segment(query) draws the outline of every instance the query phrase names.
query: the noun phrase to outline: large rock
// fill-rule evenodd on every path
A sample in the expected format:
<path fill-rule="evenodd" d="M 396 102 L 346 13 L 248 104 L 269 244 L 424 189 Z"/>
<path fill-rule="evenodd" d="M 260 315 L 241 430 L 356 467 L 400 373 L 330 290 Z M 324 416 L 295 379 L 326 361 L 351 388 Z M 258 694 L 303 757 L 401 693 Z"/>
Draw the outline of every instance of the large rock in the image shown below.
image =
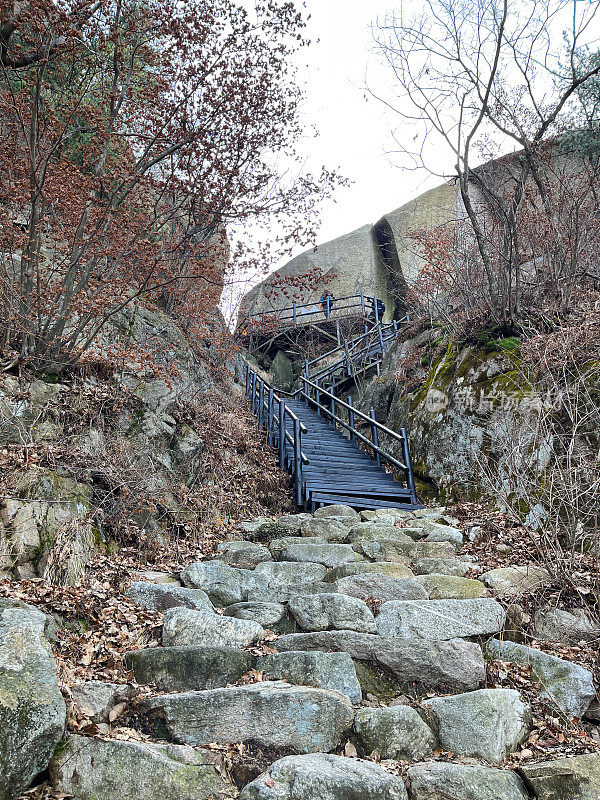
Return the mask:
<path fill-rule="evenodd" d="M 428 716 L 437 735 L 442 749 L 461 755 L 479 757 L 495 764 L 501 764 L 521 743 L 529 733 L 531 722 L 531 711 L 529 705 L 522 702 L 517 691 L 509 689 L 484 689 L 472 692 L 453 696 L 426 699 L 426 703 L 430 708 Z"/>
<path fill-rule="evenodd" d="M 301 543 L 290 545 L 282 554 L 282 560 L 290 562 L 303 562 L 308 563 L 321 564 L 327 567 L 334 567 L 343 564 L 355 562 L 362 559 L 353 549 L 351 545 L 333 543 L 319 544 Z"/>
<path fill-rule="evenodd" d="M 254 659 L 249 653 L 229 647 L 203 646 L 205 647 L 154 647 L 127 653 L 125 657 L 126 667 L 134 672 L 136 682 L 140 684 L 155 683 L 159 690 L 163 692 L 212 689 L 223 687 L 236 682 L 254 666 Z"/>
<path fill-rule="evenodd" d="M 600 755 L 596 753 L 562 758 L 540 763 L 531 763 L 525 764 L 520 768 L 520 772 L 538 800 L 598 800 L 600 796 Z"/>
<path fill-rule="evenodd" d="M 442 524 L 426 519 L 421 519 L 411 522 L 411 525 L 420 528 L 427 541 L 444 541 L 454 543 L 457 547 L 461 547 L 463 543 L 463 535 L 459 529 L 453 526 Z"/>
<path fill-rule="evenodd" d="M 514 772 L 475 765 L 466 765 L 451 763 L 430 762 L 409 767 L 408 773 L 411 800 L 527 800 L 529 796 L 523 784 Z"/>
<path fill-rule="evenodd" d="M 132 686 L 93 680 L 75 684 L 71 690 L 72 698 L 81 711 L 95 723 L 108 722 L 110 713 L 118 703 L 132 699 L 136 692 Z"/>
<path fill-rule="evenodd" d="M 54 789 L 66 796 L 72 796 L 81 800 L 197 800 L 223 800 L 237 797 L 237 791 L 229 782 L 223 779 L 209 754 L 198 752 L 188 746 L 112 740 L 108 741 L 80 736 L 71 736 L 57 753 L 51 765 L 51 780 Z"/>
<path fill-rule="evenodd" d="M 592 624 L 585 611 L 581 610 L 570 612 L 557 608 L 537 610 L 534 618 L 535 636 L 540 639 L 568 644 L 577 644 L 582 641 L 593 641 L 600 638 L 600 630 Z"/>
<path fill-rule="evenodd" d="M 231 742 L 254 742 L 263 748 L 290 748 L 298 752 L 328 752 L 336 748 L 352 725 L 353 717 L 352 705 L 347 697 L 332 691 L 302 686 L 292 686 L 284 682 L 262 682 L 246 686 L 158 696 L 150 699 L 147 706 L 149 711 L 162 715 L 170 732 L 176 740 L 196 745 L 213 743 L 224 744 Z"/>
<path fill-rule="evenodd" d="M 394 524 L 398 522 L 403 522 L 416 519 L 416 513 L 405 509 L 391 508 L 383 508 L 379 509 L 371 509 L 360 511 L 360 517 L 362 521 L 372 521 L 379 520 L 388 524 Z"/>
<path fill-rule="evenodd" d="M 288 602 L 293 597 L 300 594 L 308 594 L 331 593 L 332 589 L 331 584 L 323 581 L 317 581 L 305 584 L 301 583 L 295 585 L 289 584 L 265 588 L 263 587 L 258 588 L 252 593 L 256 602 L 267 603 L 274 603 L 283 604 Z"/>
<path fill-rule="evenodd" d="M 474 566 L 471 562 L 461 560 L 454 558 L 445 559 L 441 558 L 421 558 L 415 565 L 416 571 L 418 575 L 437 574 L 452 575 L 462 577 Z"/>
<path fill-rule="evenodd" d="M 58 687 L 55 662 L 48 642 L 45 637 L 46 617 L 35 608 L 0 598 L 0 777 L 0 800 L 11 800 L 27 788 L 35 776 L 46 767 L 64 732 L 66 713 L 65 703 Z"/>
<path fill-rule="evenodd" d="M 377 541 L 392 541 L 403 542 L 410 545 L 412 540 L 407 534 L 393 525 L 379 521 L 371 522 L 359 522 L 352 527 L 349 532 L 349 538 L 352 543 L 358 542 Z"/>
<path fill-rule="evenodd" d="M 285 515 L 279 518 L 276 523 L 278 527 L 282 532 L 280 535 L 290 535 L 292 536 L 300 534 L 302 524 L 312 519 L 312 515 L 308 513 L 300 513 L 298 514 L 291 514 Z"/>
<path fill-rule="evenodd" d="M 540 682 L 542 697 L 552 700 L 567 716 L 581 719 L 592 701 L 596 696 L 592 673 L 579 665 L 527 646 L 507 641 L 492 639 L 487 643 L 487 653 L 489 657 L 531 668 L 532 676 Z"/>
<path fill-rule="evenodd" d="M 273 539 L 269 544 L 269 549 L 274 559 L 279 560 L 283 552 L 290 546 L 296 544 L 310 543 L 311 544 L 327 544 L 326 540 L 322 537 L 318 536 L 313 537 L 291 536 L 286 536 L 277 539 Z"/>
<path fill-rule="evenodd" d="M 289 599 L 288 608 L 298 624 L 304 631 L 319 631 L 331 629 L 340 630 L 350 630 L 367 633 L 376 633 L 377 629 L 373 615 L 367 605 L 360 599 L 337 593 L 310 595 L 295 595 Z"/>
<path fill-rule="evenodd" d="M 208 562 L 197 562 L 184 569 L 181 574 L 181 579 L 186 587 L 191 587 L 204 590 L 214 602 L 221 604 L 229 604 L 239 602 L 246 599 L 247 591 L 248 571 L 236 568 L 216 560 Z"/>
<path fill-rule="evenodd" d="M 300 563 L 283 559 L 283 561 L 263 563 L 257 566 L 251 574 L 249 591 L 263 588 L 280 589 L 278 588 L 288 589 L 323 580 L 326 573 L 326 567 L 321 563 Z M 253 596 L 248 599 L 257 599 Z"/>
<path fill-rule="evenodd" d="M 323 579 L 326 573 L 326 567 L 319 563 L 297 563 L 284 561 L 260 563 L 252 570 L 236 568 L 216 560 L 209 562 L 198 562 L 187 567 L 181 574 L 182 580 L 186 586 L 203 589 L 213 601 L 226 605 L 242 602 L 248 599 L 256 600 L 258 592 L 263 589 L 283 590 L 283 594 L 289 593 L 289 588 L 296 588 Z"/>
<path fill-rule="evenodd" d="M 295 651 L 266 655 L 258 659 L 256 666 L 257 670 L 264 673 L 269 680 L 282 680 L 295 685 L 305 685 L 335 691 L 347 696 L 352 703 L 359 703 L 362 698 L 361 686 L 358 680 L 354 663 L 347 653 L 336 652 L 332 653 Z"/>
<path fill-rule="evenodd" d="M 196 647 L 209 646 L 242 648 L 256 643 L 265 638 L 266 632 L 257 622 L 218 615 L 211 611 L 203 611 L 181 608 L 167 610 L 164 617 L 163 634 L 163 643 L 165 647 L 174 646 L 187 646 Z"/>
<path fill-rule="evenodd" d="M 181 587 L 171 584 L 159 584 L 142 581 L 135 581 L 129 588 L 126 593 L 129 598 L 143 607 L 156 611 L 164 611 L 170 608 L 183 607 L 193 609 L 212 608 L 212 604 L 206 592 L 200 589 L 193 589 Z"/>
<path fill-rule="evenodd" d="M 375 764 L 333 755 L 310 754 L 302 756 L 291 756 L 278 760 L 261 776 L 245 787 L 240 796 L 240 800 L 407 800 L 407 793 L 403 781 Z"/>
<path fill-rule="evenodd" d="M 343 543 L 348 541 L 349 528 L 343 519 L 332 517 L 324 517 L 322 518 L 312 518 L 304 522 L 301 527 L 301 532 L 304 537 L 313 538 L 319 538 L 327 542 L 334 542 Z"/>
<path fill-rule="evenodd" d="M 234 617 L 238 619 L 255 621 L 265 628 L 271 628 L 279 623 L 285 618 L 286 614 L 285 606 L 279 603 L 258 601 L 254 602 L 249 601 L 228 606 L 225 611 L 225 615 Z"/>
<path fill-rule="evenodd" d="M 253 567 L 262 562 L 272 560 L 272 555 L 268 548 L 262 545 L 246 541 L 227 541 L 220 543 L 217 547 L 218 559 L 232 566 Z"/>
<path fill-rule="evenodd" d="M 504 596 L 511 597 L 538 590 L 547 584 L 551 579 L 548 571 L 543 568 L 531 564 L 524 566 L 515 566 L 498 568 L 481 574 L 481 579 L 489 588 Z"/>
<path fill-rule="evenodd" d="M 317 509 L 314 514 L 314 518 L 318 520 L 329 519 L 337 519 L 343 522 L 349 529 L 360 521 L 360 515 L 350 506 L 342 504 L 333 504 L 331 505 L 323 506 Z"/>
<path fill-rule="evenodd" d="M 385 639 L 379 636 L 348 631 L 324 631 L 313 633 L 284 635 L 273 644 L 281 652 L 293 650 L 313 650 L 345 652 L 355 659 L 370 662 L 390 671 L 401 685 L 407 687 L 417 686 L 427 689 L 455 691 L 467 691 L 481 687 L 485 680 L 485 667 L 480 646 L 474 643 L 461 640 L 441 641 Z"/>
<path fill-rule="evenodd" d="M 434 600 L 441 599 L 466 599 L 477 598 L 488 594 L 487 590 L 484 584 L 477 580 L 452 575 L 438 574 L 430 574 L 426 575 L 419 575 L 414 579 L 424 587 L 430 599 Z"/>
<path fill-rule="evenodd" d="M 339 579 L 333 585 L 336 592 L 366 600 L 372 600 L 382 603 L 392 600 L 427 600 L 429 595 L 425 588 L 415 579 L 406 578 L 402 579 L 393 579 L 382 573 L 368 572 Z"/>
<path fill-rule="evenodd" d="M 45 634 L 47 622 L 46 616 L 32 606 L 14 601 L 0 599 L 0 774 L 3 780 L 0 784 L 0 800 L 10 800 L 27 788 L 35 776 L 45 768 L 64 732 L 66 712 L 64 701 L 58 687 L 55 662 Z"/>
<path fill-rule="evenodd" d="M 506 615 L 501 605 L 494 600 L 486 598 L 464 600 L 431 600 L 426 602 L 410 601 L 391 601 L 383 605 L 376 621 L 378 630 L 381 636 L 409 639 L 416 638 L 440 640 L 495 634 L 502 630 Z"/>
<path fill-rule="evenodd" d="M 333 582 L 340 579 L 354 575 L 370 572 L 375 572 L 386 575 L 391 578 L 395 578 L 400 579 L 413 577 L 414 573 L 407 565 L 401 562 L 381 562 L 373 563 L 365 561 L 343 565 L 334 568 L 327 573 L 325 580 Z"/>
<path fill-rule="evenodd" d="M 403 563 L 410 562 L 413 558 L 415 551 L 415 543 L 409 539 L 410 544 L 404 541 L 396 539 L 365 539 L 359 538 L 354 541 L 352 546 L 357 553 L 373 561 L 398 562 Z"/>
<path fill-rule="evenodd" d="M 431 757 L 437 746 L 436 738 L 429 726 L 423 721 L 416 710 L 410 706 L 398 705 L 387 708 L 365 708 L 357 710 L 354 726 L 359 746 L 362 752 L 368 756 L 376 750 L 382 759 L 417 761 Z"/>
<path fill-rule="evenodd" d="M 418 563 L 418 561 L 425 558 L 450 559 L 455 555 L 456 547 L 452 542 L 444 541 L 425 541 L 415 542 L 414 550 L 412 554 L 413 561 Z"/>

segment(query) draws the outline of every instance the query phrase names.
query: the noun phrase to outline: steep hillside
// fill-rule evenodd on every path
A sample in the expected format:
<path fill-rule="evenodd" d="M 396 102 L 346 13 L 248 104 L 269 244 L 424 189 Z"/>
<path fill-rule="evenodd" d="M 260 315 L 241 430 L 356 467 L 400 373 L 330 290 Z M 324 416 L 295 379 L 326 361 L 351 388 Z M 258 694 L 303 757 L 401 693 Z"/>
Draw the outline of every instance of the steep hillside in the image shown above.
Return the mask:
<path fill-rule="evenodd" d="M 286 478 L 276 467 L 273 454 L 265 447 L 245 406 L 241 387 L 236 384 L 237 355 L 227 355 L 228 335 L 215 317 L 212 342 L 193 349 L 168 315 L 137 307 L 119 315 L 104 338 L 124 347 L 128 355 L 118 369 L 92 361 L 64 375 L 6 374 L 1 381 L 0 426 L 2 469 L 1 506 L 2 573 L 23 579 L 41 577 L 55 583 L 75 584 L 84 577 L 86 565 L 98 554 L 125 543 L 145 549 L 181 540 L 193 544 L 204 539 L 204 525 L 226 524 L 229 519 L 287 507 Z"/>

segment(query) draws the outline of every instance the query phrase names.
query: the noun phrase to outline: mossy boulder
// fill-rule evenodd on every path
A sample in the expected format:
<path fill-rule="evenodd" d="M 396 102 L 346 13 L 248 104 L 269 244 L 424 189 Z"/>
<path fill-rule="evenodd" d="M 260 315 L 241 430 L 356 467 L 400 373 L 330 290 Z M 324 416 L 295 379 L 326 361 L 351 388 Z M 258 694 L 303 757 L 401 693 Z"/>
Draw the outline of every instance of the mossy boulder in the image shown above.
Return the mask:
<path fill-rule="evenodd" d="M 535 479 L 541 480 L 551 458 L 553 442 L 536 443 L 536 459 L 531 457 L 536 427 L 534 423 L 539 409 L 539 403 L 521 373 L 518 347 L 508 340 L 489 348 L 486 342 L 457 348 L 450 338 L 445 338 L 443 352 L 431 361 L 425 380 L 419 388 L 409 393 L 400 385 L 378 406 L 381 393 L 371 382 L 359 400 L 363 410 L 374 405 L 378 419 L 394 430 L 406 427 L 409 437 L 413 467 L 422 489 L 439 497 L 478 500 L 490 496 L 495 488 L 512 490 L 516 458 L 520 459 L 524 469 L 533 469 Z M 390 352 L 379 381 L 394 386 L 396 373 L 411 344 L 399 341 Z M 493 487 L 482 481 L 482 464 L 488 463 L 501 486 Z M 402 459 L 399 443 L 384 436 L 381 445 Z M 519 435 L 520 446 L 518 454 L 510 444 Z"/>
<path fill-rule="evenodd" d="M 600 755 L 595 753 L 571 757 L 567 757 L 539 763 L 524 764 L 519 771 L 538 800 L 593 800 L 600 797 Z"/>
<path fill-rule="evenodd" d="M 64 732 L 66 713 L 65 704 L 57 683 L 56 664 L 46 637 L 47 618 L 35 608 L 8 600 L 0 600 L 0 776 L 0 800 L 11 800 L 27 788 L 38 773 L 45 769 Z"/>
<path fill-rule="evenodd" d="M 429 574 L 427 575 L 420 575 L 415 578 L 424 588 L 427 592 L 431 600 L 452 599 L 462 599 L 477 598 L 487 594 L 486 586 L 478 580 L 470 579 L 453 575 L 435 574 Z"/>
<path fill-rule="evenodd" d="M 404 705 L 398 705 L 387 708 L 366 708 L 358 710 L 355 719 L 354 727 L 360 750 L 367 756 L 376 751 L 384 759 L 419 761 L 432 756 L 437 746 L 436 737 L 414 708 Z"/>
<path fill-rule="evenodd" d="M 126 669 L 133 670 L 136 681 L 141 684 L 155 683 L 160 691 L 178 691 L 211 689 L 223 687 L 236 682 L 254 666 L 255 660 L 250 653 L 227 647 L 204 646 L 198 647 L 177 646 L 173 647 L 154 647 L 127 653 L 125 659 Z"/>
<path fill-rule="evenodd" d="M 92 505 L 90 485 L 79 482 L 68 476 L 46 469 L 32 469 L 21 474 L 16 487 L 17 499 L 5 500 L 0 506 L 0 514 L 14 567 L 21 567 L 28 564 L 38 575 L 53 583 L 71 585 L 78 583 L 83 576 L 87 564 L 101 545 L 89 518 Z"/>
<path fill-rule="evenodd" d="M 70 736 L 65 745 L 56 755 L 51 766 L 51 778 L 54 789 L 67 795 L 83 800 L 181 800 L 221 800 L 237 797 L 237 792 L 231 783 L 222 777 L 209 752 L 199 752 L 188 746 L 143 742 L 107 741 L 79 736 Z"/>

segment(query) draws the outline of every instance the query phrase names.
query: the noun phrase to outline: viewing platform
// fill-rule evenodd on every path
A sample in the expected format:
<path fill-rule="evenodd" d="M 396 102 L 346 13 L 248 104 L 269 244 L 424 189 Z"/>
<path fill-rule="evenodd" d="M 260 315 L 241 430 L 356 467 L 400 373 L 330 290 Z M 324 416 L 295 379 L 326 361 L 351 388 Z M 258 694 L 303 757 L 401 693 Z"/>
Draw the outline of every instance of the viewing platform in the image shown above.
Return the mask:
<path fill-rule="evenodd" d="M 326 339 L 336 342 L 339 347 L 343 339 L 340 329 L 340 323 L 367 331 L 381 322 L 385 309 L 383 302 L 375 296 L 368 296 L 362 292 L 343 297 L 329 297 L 318 300 L 295 302 L 288 306 L 253 312 L 241 317 L 235 333 L 242 338 L 246 347 L 250 350 L 268 340 L 272 340 L 285 333 L 296 330 L 302 331 L 311 328 Z"/>

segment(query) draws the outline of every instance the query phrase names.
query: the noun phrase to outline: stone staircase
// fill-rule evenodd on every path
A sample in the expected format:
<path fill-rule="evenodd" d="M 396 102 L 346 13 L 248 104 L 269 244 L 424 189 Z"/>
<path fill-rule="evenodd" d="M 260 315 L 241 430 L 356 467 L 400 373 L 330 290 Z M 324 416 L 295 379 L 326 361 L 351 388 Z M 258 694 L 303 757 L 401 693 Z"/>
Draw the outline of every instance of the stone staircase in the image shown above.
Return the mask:
<path fill-rule="evenodd" d="M 506 600 L 512 590 L 540 588 L 549 577 L 541 569 L 492 570 L 477 580 L 465 576 L 477 565 L 461 554 L 462 533 L 442 509 L 354 511 L 350 506 L 330 505 L 314 512 L 242 523 L 240 540 L 221 543 L 217 558 L 190 564 L 181 574 L 181 584 L 136 582 L 128 590 L 129 597 L 147 609 L 165 611 L 161 645 L 129 653 L 125 662 L 138 684 L 153 687 L 138 709 L 145 730 L 152 730 L 153 742 L 129 742 L 70 736 L 50 766 L 55 790 L 85 800 L 216 800 L 223 797 L 250 800 L 452 800 L 593 800 L 600 797 L 600 767 L 597 753 L 507 768 L 506 759 L 526 741 L 532 726 L 531 704 L 514 689 L 486 688 L 486 661 L 499 659 L 529 667 L 543 694 L 562 718 L 583 717 L 596 695 L 591 673 L 579 665 L 505 639 L 506 603 L 496 599 L 494 585 Z"/>

